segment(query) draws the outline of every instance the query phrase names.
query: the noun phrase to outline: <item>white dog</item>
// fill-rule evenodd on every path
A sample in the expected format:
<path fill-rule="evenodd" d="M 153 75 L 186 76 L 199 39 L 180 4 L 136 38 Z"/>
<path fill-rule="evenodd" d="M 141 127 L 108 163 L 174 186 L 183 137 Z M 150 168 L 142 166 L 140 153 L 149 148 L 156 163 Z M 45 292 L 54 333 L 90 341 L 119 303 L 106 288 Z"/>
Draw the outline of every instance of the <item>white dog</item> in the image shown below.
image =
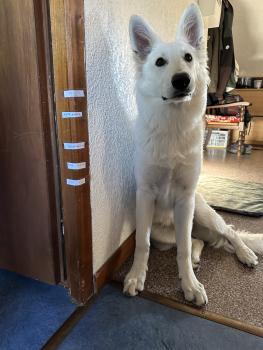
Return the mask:
<path fill-rule="evenodd" d="M 218 247 L 222 247 L 231 252 L 235 252 L 240 261 L 249 266 L 257 266 L 258 260 L 254 252 L 263 253 L 263 235 L 252 234 L 234 231 L 204 200 L 196 191 L 202 161 L 203 117 L 205 112 L 207 88 L 209 80 L 207 68 L 207 57 L 204 39 L 204 29 L 202 17 L 199 8 L 195 5 L 190 5 L 185 11 L 180 20 L 176 36 L 176 42 L 165 44 L 139 16 L 132 16 L 130 22 L 130 39 L 135 58 L 137 71 L 137 94 L 138 116 L 136 132 L 136 157 L 135 172 L 137 185 L 136 200 L 136 247 L 133 265 L 124 282 L 124 292 L 130 295 L 135 295 L 144 289 L 150 245 L 150 233 L 152 239 L 165 249 L 177 243 L 177 260 L 181 284 L 186 300 L 194 302 L 198 305 L 206 304 L 208 300 L 204 287 L 197 279 L 192 267 L 198 264 L 204 241 Z M 192 228 L 195 239 L 191 241 Z"/>

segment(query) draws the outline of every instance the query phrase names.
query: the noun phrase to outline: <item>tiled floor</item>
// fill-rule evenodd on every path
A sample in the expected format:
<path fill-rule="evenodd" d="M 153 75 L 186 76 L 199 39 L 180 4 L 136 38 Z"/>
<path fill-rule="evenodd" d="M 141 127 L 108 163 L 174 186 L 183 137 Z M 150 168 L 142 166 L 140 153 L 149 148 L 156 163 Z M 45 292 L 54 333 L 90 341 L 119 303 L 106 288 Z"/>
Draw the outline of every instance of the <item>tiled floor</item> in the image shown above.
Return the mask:
<path fill-rule="evenodd" d="M 203 173 L 207 174 L 221 177 L 225 177 L 242 181 L 260 182 L 261 184 L 263 181 L 263 150 L 252 150 L 252 153 L 249 155 L 242 155 L 239 157 L 235 154 L 227 153 L 226 150 L 214 149 L 210 149 L 204 153 L 204 158 Z"/>

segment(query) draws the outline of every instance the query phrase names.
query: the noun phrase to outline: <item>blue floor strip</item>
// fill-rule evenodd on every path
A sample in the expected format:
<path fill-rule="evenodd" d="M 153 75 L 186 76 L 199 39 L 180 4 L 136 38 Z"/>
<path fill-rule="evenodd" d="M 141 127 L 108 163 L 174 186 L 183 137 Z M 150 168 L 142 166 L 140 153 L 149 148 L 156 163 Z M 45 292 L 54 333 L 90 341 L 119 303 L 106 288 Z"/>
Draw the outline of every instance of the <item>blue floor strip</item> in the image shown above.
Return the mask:
<path fill-rule="evenodd" d="M 139 297 L 129 298 L 123 295 L 121 291 L 111 286 L 106 286 L 81 319 L 59 346 L 60 350 L 172 350 L 258 350 L 263 350 L 263 339 L 253 335 L 161 305 Z M 59 286 L 51 286 L 43 283 L 19 276 L 14 273 L 0 270 L 0 350 L 39 350 L 61 326 L 77 307 L 70 300 L 67 290 Z"/>
<path fill-rule="evenodd" d="M 76 309 L 76 305 L 72 303 L 67 290 L 60 286 L 53 286 L 46 284 L 27 278 L 22 277 L 14 273 L 3 270 L 0 270 L 0 350 L 39 350 L 52 335 L 71 314 Z"/>
<path fill-rule="evenodd" d="M 60 345 L 60 350 L 142 350 L 237 350 L 263 350 L 263 339 L 253 335 L 207 320 L 137 297 L 131 298 L 124 296 L 121 291 L 111 286 L 107 286 L 103 290 L 95 302 L 89 309 L 85 315 Z"/>

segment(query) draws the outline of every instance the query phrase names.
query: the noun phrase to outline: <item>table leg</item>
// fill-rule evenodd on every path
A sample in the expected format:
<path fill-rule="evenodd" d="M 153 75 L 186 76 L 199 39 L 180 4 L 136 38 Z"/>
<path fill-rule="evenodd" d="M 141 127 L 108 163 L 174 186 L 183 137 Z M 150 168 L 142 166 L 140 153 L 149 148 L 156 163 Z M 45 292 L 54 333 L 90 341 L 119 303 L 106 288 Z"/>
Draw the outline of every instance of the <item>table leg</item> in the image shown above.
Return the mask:
<path fill-rule="evenodd" d="M 244 123 L 245 107 L 243 106 L 241 106 L 240 117 L 239 129 L 238 146 L 238 155 L 244 154 L 245 148 L 244 149 L 245 139 L 245 127 Z"/>

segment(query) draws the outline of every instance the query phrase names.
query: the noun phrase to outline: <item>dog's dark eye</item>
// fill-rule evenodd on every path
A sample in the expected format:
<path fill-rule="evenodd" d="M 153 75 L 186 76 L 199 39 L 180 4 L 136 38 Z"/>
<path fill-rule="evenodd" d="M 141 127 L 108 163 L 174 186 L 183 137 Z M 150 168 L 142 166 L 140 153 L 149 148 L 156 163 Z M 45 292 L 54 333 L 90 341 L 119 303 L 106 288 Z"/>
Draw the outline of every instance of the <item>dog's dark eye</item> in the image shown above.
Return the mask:
<path fill-rule="evenodd" d="M 161 57 L 157 59 L 155 63 L 156 65 L 156 66 L 160 67 L 165 65 L 167 62 L 164 58 Z"/>
<path fill-rule="evenodd" d="M 190 53 L 186 53 L 184 57 L 185 61 L 190 62 L 192 61 L 192 55 Z"/>

